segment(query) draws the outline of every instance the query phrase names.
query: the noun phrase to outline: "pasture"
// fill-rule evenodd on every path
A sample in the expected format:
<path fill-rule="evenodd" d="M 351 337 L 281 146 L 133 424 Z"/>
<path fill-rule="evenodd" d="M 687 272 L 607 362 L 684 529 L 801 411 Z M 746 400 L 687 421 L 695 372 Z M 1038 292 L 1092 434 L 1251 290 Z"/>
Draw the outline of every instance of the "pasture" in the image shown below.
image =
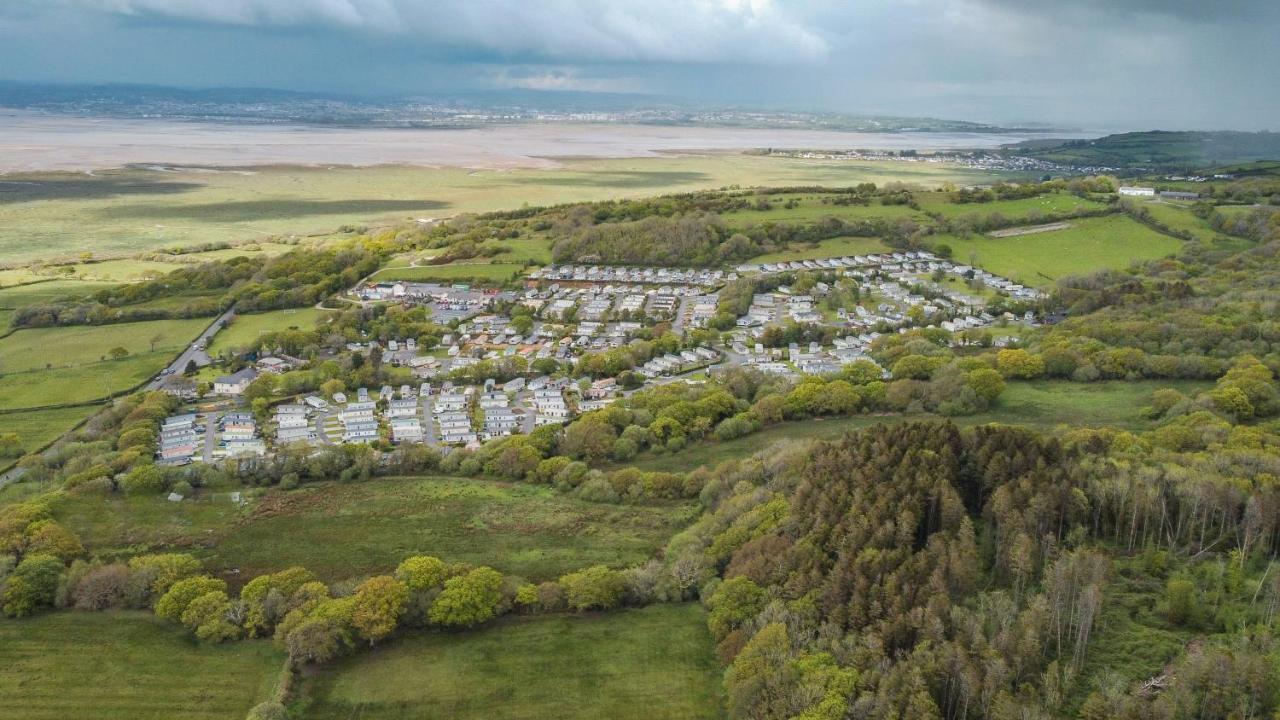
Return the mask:
<path fill-rule="evenodd" d="M 91 717 L 97 720 L 242 720 L 252 706 L 271 697 L 284 656 L 268 641 L 234 642 L 221 645 L 199 644 L 181 628 L 147 612 L 55 612 L 20 620 L 0 619 L 0 716 L 12 720 L 62 720 Z"/>
<path fill-rule="evenodd" d="M 66 299 L 86 296 L 103 289 L 112 287 L 115 283 L 100 283 L 69 279 L 56 279 L 29 283 L 22 285 L 0 288 L 0 308 L 16 308 L 30 304 L 51 302 Z"/>
<path fill-rule="evenodd" d="M 269 242 L 279 236 L 294 238 L 331 232 L 343 224 L 374 225 L 411 219 L 508 209 L 522 204 L 549 205 L 575 201 L 644 196 L 732 186 L 881 183 L 897 181 L 929 185 L 985 183 L 999 178 L 998 174 L 945 165 L 905 163 L 805 160 L 724 153 L 619 159 L 567 159 L 552 168 L 480 169 L 399 166 L 345 167 L 272 166 L 227 173 L 194 168 L 159 170 L 132 168 L 83 173 L 26 173 L 7 176 L 23 188 L 0 204 L 0 261 L 15 262 L 57 258 L 76 260 L 83 250 L 104 258 L 205 242 Z"/>
<path fill-rule="evenodd" d="M 392 267 L 381 270 L 373 275 L 371 280 L 385 282 L 398 280 L 428 282 L 433 281 L 456 282 L 472 282 L 480 284 L 502 283 L 514 278 L 524 270 L 525 266 L 520 264 L 467 262 L 442 265 L 428 265 L 412 267 Z"/>
<path fill-rule="evenodd" d="M 1172 229 L 1189 233 L 1198 240 L 1210 246 L 1223 246 L 1244 248 L 1248 242 L 1238 238 L 1234 238 L 1215 231 L 1206 221 L 1193 214 L 1187 206 L 1166 202 L 1144 202 L 1141 206 L 1150 212 L 1156 220 Z"/>
<path fill-rule="evenodd" d="M 21 329 L 0 340 L 0 372 L 10 373 L 41 369 L 77 367 L 109 361 L 109 350 L 122 347 L 130 356 L 154 354 L 175 354 L 184 347 L 208 325 L 208 319 L 186 319 L 182 320 L 162 320 L 94 326 Z"/>
<path fill-rule="evenodd" d="M 569 720 L 595 718 L 623 720 L 710 720 L 724 716 L 720 671 L 703 611 L 697 604 L 660 605 L 601 614 L 507 618 L 490 627 L 466 633 L 425 633 L 402 638 L 381 647 L 322 667 L 306 680 L 303 686 L 305 717 L 321 720 L 400 720 L 437 718 L 455 720 Z"/>
<path fill-rule="evenodd" d="M 317 321 L 328 316 L 330 312 L 314 308 L 296 308 L 249 314 L 236 315 L 230 324 L 215 334 L 207 351 L 213 356 L 225 350 L 247 347 L 262 334 L 292 329 L 308 331 L 315 329 Z"/>
<path fill-rule="evenodd" d="M 56 405 L 89 403 L 142 384 L 171 361 L 175 353 L 157 352 L 131 356 L 122 360 L 111 360 L 70 367 L 31 370 L 0 375 L 0 410 L 34 408 Z"/>
<path fill-rule="evenodd" d="M 758 196 L 771 204 L 768 209 L 747 209 L 728 212 L 721 214 L 728 225 L 742 227 L 765 222 L 811 222 L 829 216 L 849 220 L 912 218 L 922 222 L 928 220 L 922 213 L 906 205 L 881 205 L 878 201 L 867 205 L 836 205 L 829 202 L 840 195 L 825 193 L 781 193 Z M 788 202 L 792 203 L 793 207 L 785 207 Z"/>
<path fill-rule="evenodd" d="M 996 407 L 985 413 L 951 419 L 956 425 L 969 426 L 990 423 L 1018 424 L 1048 430 L 1062 424 L 1078 427 L 1114 427 L 1134 431 L 1150 429 L 1154 425 L 1142 413 L 1142 408 L 1149 404 L 1151 393 L 1157 389 L 1171 387 L 1189 396 L 1211 388 L 1209 382 L 1152 380 L 1148 381 L 1107 381 L 1091 383 L 1054 381 L 1010 382 Z M 701 466 L 713 466 L 730 459 L 746 457 L 781 441 L 815 441 L 835 439 L 847 432 L 872 425 L 907 420 L 943 420 L 940 416 L 925 414 L 880 414 L 818 419 L 781 423 L 745 437 L 723 442 L 700 442 L 672 454 L 645 453 L 629 464 L 646 471 L 685 472 Z"/>
<path fill-rule="evenodd" d="M 100 409 L 97 405 L 0 414 L 0 434 L 16 432 L 24 451 L 31 452 L 57 439 Z M 8 463 L 4 460 L 0 460 L 0 468 Z"/>
<path fill-rule="evenodd" d="M 922 208 L 925 212 L 936 213 L 948 218 L 958 217 L 975 214 L 985 216 L 996 213 L 1008 218 L 1032 220 L 1037 216 L 1066 213 L 1082 210 L 1099 210 L 1105 208 L 1104 204 L 1063 192 L 1055 192 L 1031 198 L 1001 200 L 985 203 L 955 203 L 950 200 L 948 194 L 940 193 L 922 194 L 920 202 Z"/>
<path fill-rule="evenodd" d="M 691 504 L 615 505 L 589 502 L 564 495 L 546 487 L 444 477 L 386 478 L 351 484 L 320 483 L 289 491 L 269 490 L 242 509 L 230 501 L 226 493 L 210 493 L 197 501 L 170 503 L 159 496 L 73 496 L 56 512 L 94 551 L 115 557 L 174 548 L 191 548 L 214 573 L 238 568 L 242 579 L 294 565 L 306 566 L 328 581 L 389 571 L 408 555 L 427 553 L 450 561 L 483 564 L 534 580 L 545 580 L 594 563 L 625 567 L 647 559 L 697 513 Z"/>
<path fill-rule="evenodd" d="M 99 326 L 21 329 L 0 338 L 0 410 L 91 402 L 138 385 L 160 370 L 208 324 L 208 319 L 162 320 Z M 108 352 L 115 348 L 123 348 L 129 355 L 114 360 Z"/>
<path fill-rule="evenodd" d="M 851 237 L 839 237 L 821 241 L 815 244 L 795 244 L 789 250 L 761 255 L 751 258 L 749 262 L 759 264 L 853 255 L 876 254 L 893 250 L 877 238 Z"/>
<path fill-rule="evenodd" d="M 1069 229 L 1000 238 L 974 234 L 963 237 L 943 234 L 931 236 L 933 243 L 950 245 L 956 262 L 975 264 L 989 271 L 1027 285 L 1044 287 L 1067 275 L 1082 274 L 1105 268 L 1122 269 L 1134 261 L 1160 258 L 1177 252 L 1183 246 L 1181 241 L 1158 232 L 1123 215 L 1072 220 Z"/>

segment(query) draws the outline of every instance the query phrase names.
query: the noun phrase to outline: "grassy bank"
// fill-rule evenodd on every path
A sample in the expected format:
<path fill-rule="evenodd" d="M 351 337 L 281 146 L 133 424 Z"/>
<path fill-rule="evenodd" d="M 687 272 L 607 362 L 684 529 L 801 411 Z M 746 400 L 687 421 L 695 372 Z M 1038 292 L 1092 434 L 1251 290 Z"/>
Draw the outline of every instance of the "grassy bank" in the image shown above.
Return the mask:
<path fill-rule="evenodd" d="M 1211 387 L 1209 383 L 1190 381 L 1111 381 L 1085 384 L 1060 381 L 1010 383 L 996 408 L 986 413 L 952 419 L 956 424 L 964 426 L 992 423 L 1020 424 L 1045 429 L 1064 424 L 1080 427 L 1116 427 L 1135 431 L 1149 428 L 1153 424 L 1140 413 L 1155 389 L 1173 387 L 1189 395 Z M 780 441 L 813 441 L 834 439 L 849 431 L 884 422 L 895 422 L 905 419 L 943 419 L 937 416 L 888 414 L 884 415 L 860 415 L 782 423 L 741 438 L 724 442 L 701 442 L 673 454 L 645 454 L 631 464 L 644 470 L 679 472 L 747 456 Z"/>
<path fill-rule="evenodd" d="M 214 572 L 238 569 L 241 579 L 298 564 L 310 568 L 328 581 L 389 571 L 409 554 L 433 554 L 450 561 L 490 565 L 504 572 L 536 580 L 554 578 L 567 571 L 600 563 L 623 568 L 649 558 L 695 514 L 692 505 L 614 505 L 581 501 L 544 487 L 465 479 L 435 477 L 381 479 L 352 484 L 324 483 L 289 491 L 271 490 L 245 508 L 237 507 L 225 492 L 208 494 L 204 500 L 170 503 L 160 496 L 78 496 L 62 505 L 56 515 L 79 533 L 85 544 L 106 555 L 129 555 L 142 552 L 186 548 L 198 554 Z"/>
<path fill-rule="evenodd" d="M 76 173 L 13 174 L 10 179 L 23 182 L 23 196 L 0 206 L 0 258 L 10 261 L 77 256 L 84 247 L 106 256 L 209 242 L 269 241 L 273 236 L 303 236 L 330 232 L 342 225 L 371 224 L 513 208 L 521 204 L 544 205 L 622 197 L 636 197 L 730 186 L 881 183 L 897 181 L 937 185 L 948 181 L 964 184 L 992 182 L 998 174 L 945 165 L 784 159 L 725 153 L 674 157 L 563 160 L 557 168 L 485 170 L 399 166 L 351 167 L 258 167 L 249 172 L 214 172 L 181 169 L 159 171 L 137 168 L 98 171 L 92 176 Z"/>
<path fill-rule="evenodd" d="M 238 642 L 215 646 L 198 644 L 182 629 L 146 612 L 114 612 L 96 613 L 58 612 L 21 620 L 0 619 L 0 716 L 10 720 L 66 720 L 77 717 L 99 720 L 242 720 L 252 706 L 270 696 L 284 656 L 267 641 Z"/>
<path fill-rule="evenodd" d="M 693 604 L 659 606 L 601 614 L 511 619 L 489 628 L 462 634 L 432 633 L 401 639 L 368 653 L 336 662 L 309 678 L 304 689 L 308 699 L 304 716 L 321 720 L 397 720 L 443 718 L 454 720 L 567 720 L 603 718 L 618 720 L 690 720 L 723 717 L 719 672 L 702 609 Z"/>
<path fill-rule="evenodd" d="M 1155 231 L 1125 216 L 1111 216 L 1071 220 L 1068 229 L 1001 238 L 979 235 L 960 237 L 949 235 L 935 235 L 931 242 L 951 245 L 956 261 L 976 264 L 984 269 L 1028 285 L 1047 286 L 1061 277 L 1107 268 L 1123 269 L 1133 261 L 1163 257 L 1177 252 L 1183 246 L 1181 241 Z"/>

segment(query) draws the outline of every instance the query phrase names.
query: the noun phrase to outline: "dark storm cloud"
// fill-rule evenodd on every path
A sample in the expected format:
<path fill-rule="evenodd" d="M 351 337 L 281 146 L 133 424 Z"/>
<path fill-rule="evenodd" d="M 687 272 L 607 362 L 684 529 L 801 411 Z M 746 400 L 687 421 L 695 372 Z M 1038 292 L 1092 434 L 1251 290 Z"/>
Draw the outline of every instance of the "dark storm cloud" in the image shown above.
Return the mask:
<path fill-rule="evenodd" d="M 951 117 L 998 122 L 1045 121 L 1100 129 L 1151 127 L 1275 128 L 1279 116 L 1280 2 L 1155 0 L 896 0 L 467 0 L 10 0 L 0 3 L 0 77 L 23 80 L 155 82 L 188 85 L 251 85 L 348 92 L 414 92 L 516 87 L 659 93 L 722 104 Z"/>

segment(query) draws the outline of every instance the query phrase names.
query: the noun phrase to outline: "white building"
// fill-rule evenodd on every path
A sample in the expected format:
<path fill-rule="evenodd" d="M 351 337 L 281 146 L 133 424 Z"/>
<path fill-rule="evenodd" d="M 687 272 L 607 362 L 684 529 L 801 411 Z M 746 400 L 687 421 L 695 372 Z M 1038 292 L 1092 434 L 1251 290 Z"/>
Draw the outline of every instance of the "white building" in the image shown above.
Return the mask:
<path fill-rule="evenodd" d="M 1118 193 L 1123 196 L 1151 197 L 1155 197 L 1155 189 L 1149 187 L 1123 186 L 1118 189 Z"/>

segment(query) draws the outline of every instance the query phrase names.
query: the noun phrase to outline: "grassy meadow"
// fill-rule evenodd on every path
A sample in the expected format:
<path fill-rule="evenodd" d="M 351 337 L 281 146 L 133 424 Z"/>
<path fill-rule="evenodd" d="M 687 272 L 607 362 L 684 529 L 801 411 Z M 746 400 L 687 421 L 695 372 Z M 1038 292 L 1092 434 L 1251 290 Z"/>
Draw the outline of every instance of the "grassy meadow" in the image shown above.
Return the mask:
<path fill-rule="evenodd" d="M 1106 381 L 1086 384 L 1060 381 L 1010 382 L 995 409 L 989 412 L 951 419 L 958 425 L 969 426 L 990 423 L 1020 424 L 1047 430 L 1064 423 L 1077 427 L 1116 427 L 1132 431 L 1149 429 L 1154 426 L 1142 413 L 1154 390 L 1169 386 L 1189 395 L 1211 388 L 1207 381 Z M 782 441 L 834 440 L 848 431 L 881 423 L 917 419 L 942 419 L 934 415 L 885 414 L 813 419 L 779 424 L 742 438 L 723 442 L 700 442 L 674 454 L 644 454 L 630 464 L 647 471 L 685 472 L 704 465 L 713 466 L 730 459 L 745 457 Z"/>
<path fill-rule="evenodd" d="M 65 299 L 85 296 L 102 289 L 110 288 L 116 283 L 101 283 L 69 279 L 55 279 L 30 282 L 25 284 L 0 287 L 0 308 L 17 308 L 28 304 L 50 302 Z"/>
<path fill-rule="evenodd" d="M 0 376 L 0 410 L 39 408 L 55 405 L 89 403 L 136 386 L 150 378 L 172 360 L 174 353 L 157 352 L 133 356 L 117 361 L 111 360 L 78 366 L 4 374 Z"/>
<path fill-rule="evenodd" d="M 351 484 L 329 483 L 310 485 L 292 491 L 270 490 L 243 509 L 232 503 L 226 493 L 210 493 L 202 500 L 170 504 L 161 497 L 76 495 L 61 505 L 56 515 L 81 535 L 85 543 L 103 554 L 120 556 L 184 547 L 199 555 L 214 572 L 238 568 L 242 578 L 302 564 L 330 581 L 392 570 L 405 556 L 426 553 L 451 561 L 490 565 L 503 572 L 541 581 L 594 563 L 625 567 L 649 558 L 696 513 L 694 506 L 679 504 L 621 505 L 586 502 L 540 486 L 440 477 L 381 479 Z"/>
<path fill-rule="evenodd" d="M 242 720 L 252 706 L 271 697 L 284 656 L 268 641 L 248 641 L 214 645 L 200 644 L 179 627 L 148 612 L 115 612 L 96 613 L 66 612 L 49 613 L 22 620 L 0 619 L 0 716 L 10 720 L 66 720 L 91 717 L 95 720 Z"/>
<path fill-rule="evenodd" d="M 399 280 L 426 282 L 437 281 L 453 283 L 501 283 L 513 278 L 525 269 L 525 265 L 504 263 L 480 263 L 469 262 L 441 265 L 431 265 L 412 267 L 392 267 L 381 270 L 373 275 L 372 280 L 383 282 Z"/>
<path fill-rule="evenodd" d="M 710 720 L 724 716 L 720 674 L 703 610 L 696 604 L 662 605 L 595 615 L 508 618 L 488 628 L 461 634 L 430 633 L 403 638 L 367 653 L 341 660 L 319 670 L 303 684 L 305 717 L 321 720 L 413 720 L 437 718 L 455 720 L 567 720 L 605 718 L 620 720 Z"/>
<path fill-rule="evenodd" d="M 1136 260 L 1154 259 L 1175 253 L 1183 246 L 1181 241 L 1158 232 L 1125 216 L 1110 216 L 1072 220 L 1068 228 L 1038 233 L 1006 237 L 934 235 L 933 242 L 951 245 L 957 262 L 974 263 L 989 271 L 1031 286 L 1047 286 L 1064 276 L 1084 273 L 1105 268 L 1123 269 Z"/>
<path fill-rule="evenodd" d="M 86 402 L 98 399 L 141 383 L 158 371 L 207 326 L 208 319 L 162 320 L 101 326 L 25 329 L 14 331 L 0 339 L 0 410 Z M 124 348 L 130 354 L 120 359 L 111 359 L 107 352 L 116 347 Z"/>
<path fill-rule="evenodd" d="M 132 356 L 158 353 L 172 355 L 183 348 L 207 326 L 210 320 L 209 319 L 160 320 L 92 326 L 21 329 L 0 340 L 0 372 L 11 373 L 38 369 L 75 367 L 102 362 L 110 362 L 107 351 L 118 347 L 123 348 Z"/>
<path fill-rule="evenodd" d="M 949 218 L 975 214 L 982 215 L 998 213 L 1008 218 L 1025 218 L 1037 213 L 1044 215 L 1066 213 L 1082 210 L 1096 210 L 1105 208 L 1105 204 L 1082 198 L 1065 192 L 1055 192 L 1032 198 L 994 201 L 989 203 L 952 203 L 947 193 L 929 193 L 920 195 L 920 203 L 923 210 L 933 213 L 937 213 Z"/>
<path fill-rule="evenodd" d="M 12 432 L 17 433 L 24 451 L 30 452 L 53 441 L 99 410 L 97 406 L 75 407 L 0 414 L 0 434 Z M 0 460 L 0 467 L 5 467 L 6 461 Z"/>
<path fill-rule="evenodd" d="M 326 311 L 315 308 L 296 308 L 249 314 L 236 315 L 230 324 L 214 336 L 208 350 L 212 355 L 227 350 L 246 347 L 262 334 L 290 329 L 309 330 L 314 329 L 317 321 L 330 313 Z"/>
<path fill-rule="evenodd" d="M 769 263 L 851 255 L 861 255 L 888 252 L 892 249 L 877 238 L 851 237 L 840 237 L 824 240 L 812 245 L 796 245 L 789 250 L 752 257 L 750 263 Z"/>
<path fill-rule="evenodd" d="M 397 166 L 351 167 L 258 167 L 239 172 L 213 172 L 203 169 L 161 171 L 138 168 L 97 171 L 92 176 L 81 173 L 12 174 L 10 178 L 24 183 L 23 190 L 0 205 L 0 263 L 25 262 L 41 258 L 77 258 L 83 250 L 104 257 L 207 242 L 269 242 L 274 236 L 299 237 L 331 232 L 343 224 L 370 224 L 513 208 L 521 204 L 548 205 L 574 201 L 643 196 L 729 186 L 881 183 L 897 181 L 930 185 L 983 183 L 998 179 L 996 174 L 945 165 L 787 159 L 725 153 L 621 159 L 570 159 L 551 169 L 474 169 Z"/>

